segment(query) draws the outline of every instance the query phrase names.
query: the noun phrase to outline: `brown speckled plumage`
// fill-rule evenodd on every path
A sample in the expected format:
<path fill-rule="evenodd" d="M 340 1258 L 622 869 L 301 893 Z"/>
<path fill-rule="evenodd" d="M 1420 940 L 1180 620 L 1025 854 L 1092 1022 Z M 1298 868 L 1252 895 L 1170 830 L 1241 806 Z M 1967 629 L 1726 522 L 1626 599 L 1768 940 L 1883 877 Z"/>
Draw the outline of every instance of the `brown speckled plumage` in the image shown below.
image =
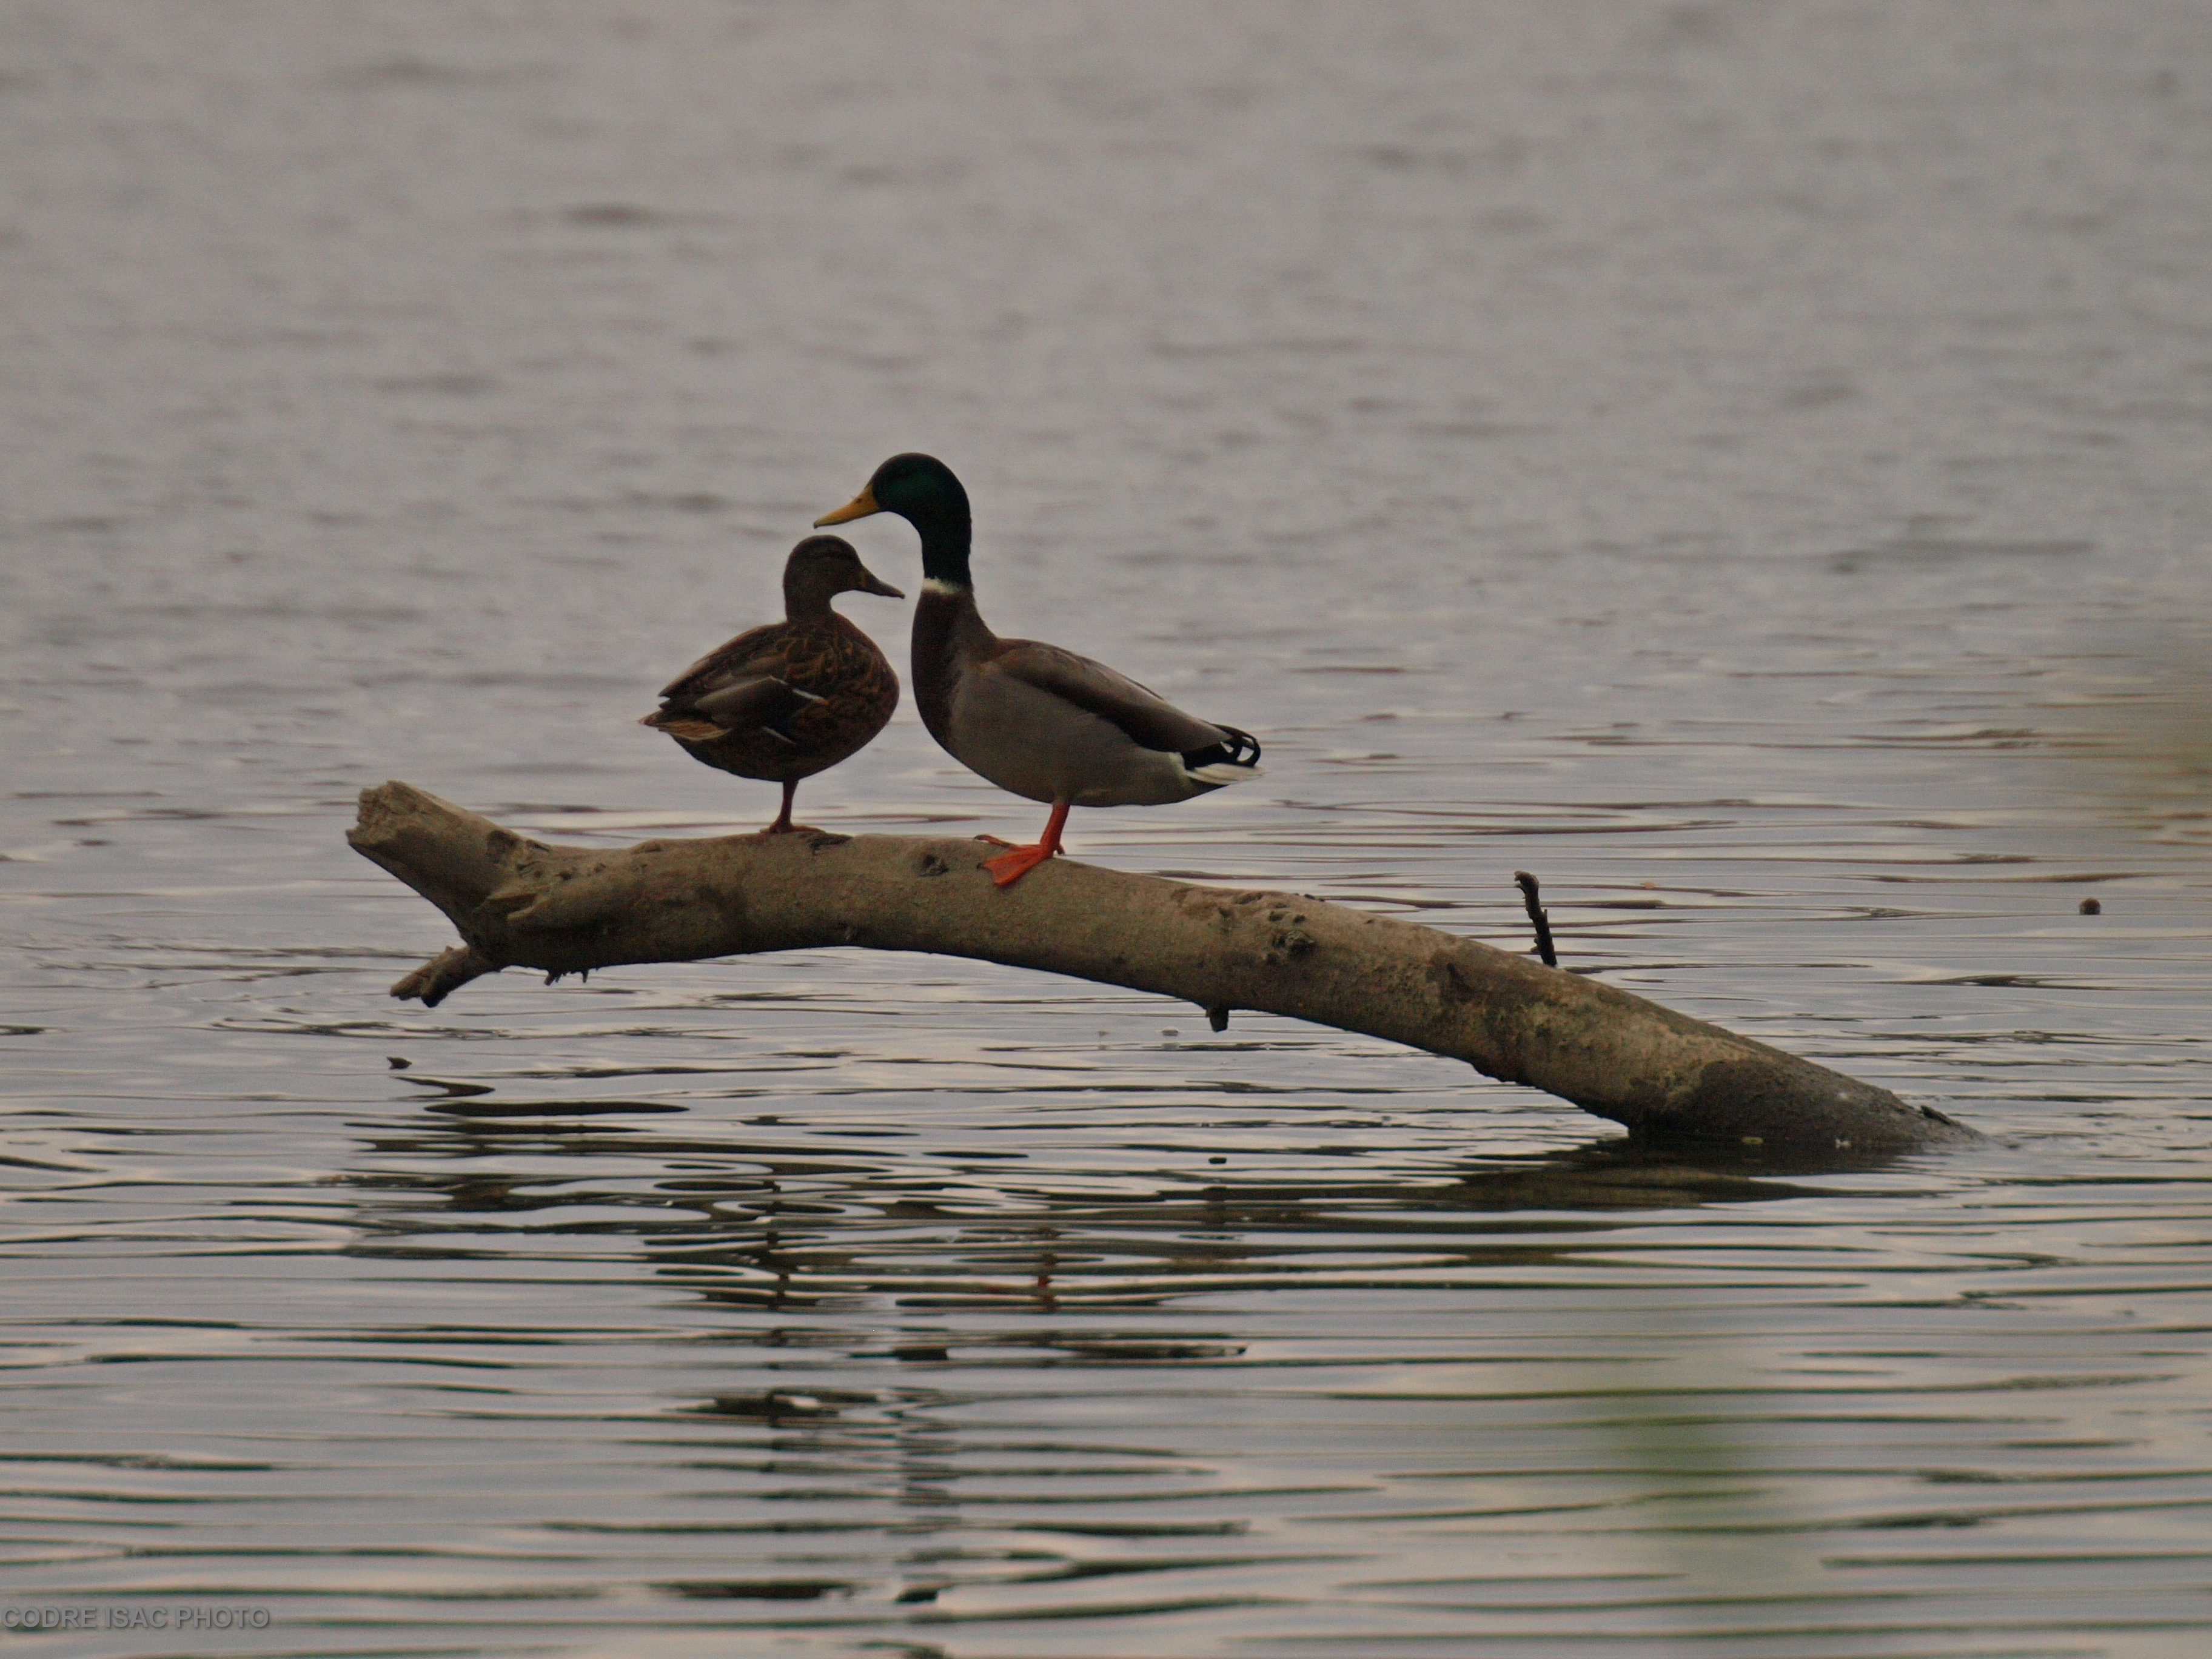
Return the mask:
<path fill-rule="evenodd" d="M 836 764 L 864 747 L 887 724 L 900 696 L 897 677 L 883 653 L 862 631 L 830 608 L 835 593 L 854 591 L 903 597 L 866 571 L 850 544 L 836 537 L 812 537 L 793 548 L 784 573 L 787 620 L 747 630 L 694 665 L 661 691 L 662 708 L 640 722 L 666 732 L 699 762 L 734 775 L 784 784 L 783 808 L 771 831 L 790 830 L 792 799 L 798 781 Z"/>

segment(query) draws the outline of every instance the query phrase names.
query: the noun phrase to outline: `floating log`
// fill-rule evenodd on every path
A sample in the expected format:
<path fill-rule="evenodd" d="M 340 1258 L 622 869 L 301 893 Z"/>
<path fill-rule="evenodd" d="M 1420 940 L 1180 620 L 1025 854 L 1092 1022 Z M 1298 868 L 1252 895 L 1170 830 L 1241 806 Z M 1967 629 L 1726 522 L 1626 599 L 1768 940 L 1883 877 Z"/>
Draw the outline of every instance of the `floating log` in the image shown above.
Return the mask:
<path fill-rule="evenodd" d="M 1194 1002 L 1219 1028 L 1231 1009 L 1262 1011 L 1370 1035 L 1467 1061 L 1486 1076 L 1548 1091 L 1654 1142 L 1711 1142 L 1875 1152 L 1966 1143 L 1974 1133 L 1943 1114 L 1589 978 L 1420 926 L 1286 892 L 1201 885 L 1053 859 L 1004 890 L 980 866 L 997 849 L 978 840 L 800 833 L 647 842 L 622 850 L 545 845 L 399 781 L 363 791 L 349 844 L 444 911 L 465 940 L 394 983 L 391 994 L 435 1006 L 470 980 L 517 965 L 561 976 L 611 966 L 836 946 L 940 953 L 1058 973 Z"/>

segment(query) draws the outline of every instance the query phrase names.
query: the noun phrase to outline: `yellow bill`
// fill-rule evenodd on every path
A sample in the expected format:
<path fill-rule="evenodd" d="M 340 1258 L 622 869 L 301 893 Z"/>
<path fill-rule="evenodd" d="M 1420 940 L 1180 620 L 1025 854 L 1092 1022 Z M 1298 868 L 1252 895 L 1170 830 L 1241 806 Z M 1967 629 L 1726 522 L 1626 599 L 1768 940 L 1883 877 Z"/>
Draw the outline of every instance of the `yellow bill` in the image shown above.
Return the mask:
<path fill-rule="evenodd" d="M 813 526 L 817 528 L 831 526 L 874 514 L 883 510 L 873 497 L 872 489 L 866 488 L 847 505 L 813 520 Z"/>

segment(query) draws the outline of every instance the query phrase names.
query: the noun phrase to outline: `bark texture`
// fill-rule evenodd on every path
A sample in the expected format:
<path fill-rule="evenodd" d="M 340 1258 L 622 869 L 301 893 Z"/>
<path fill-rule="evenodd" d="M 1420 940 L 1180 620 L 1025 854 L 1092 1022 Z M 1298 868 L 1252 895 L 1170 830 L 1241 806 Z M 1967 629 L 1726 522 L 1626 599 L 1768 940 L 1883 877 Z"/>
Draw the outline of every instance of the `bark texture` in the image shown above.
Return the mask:
<path fill-rule="evenodd" d="M 1875 1151 L 1936 1146 L 1975 1138 L 1953 1119 L 1819 1066 L 1589 979 L 1417 925 L 1279 892 L 1206 887 L 1054 859 L 1004 890 L 980 866 L 994 848 L 975 840 L 796 834 L 650 842 L 617 850 L 543 845 L 401 782 L 363 791 L 351 845 L 446 912 L 465 940 L 396 982 L 391 994 L 434 1006 L 472 978 L 517 965 L 561 975 L 624 964 L 843 945 L 960 956 L 1067 975 L 1194 1002 L 1218 1024 L 1234 1008 L 1269 1012 L 1382 1037 L 1467 1061 L 1486 1075 L 1549 1091 L 1648 1139 Z"/>

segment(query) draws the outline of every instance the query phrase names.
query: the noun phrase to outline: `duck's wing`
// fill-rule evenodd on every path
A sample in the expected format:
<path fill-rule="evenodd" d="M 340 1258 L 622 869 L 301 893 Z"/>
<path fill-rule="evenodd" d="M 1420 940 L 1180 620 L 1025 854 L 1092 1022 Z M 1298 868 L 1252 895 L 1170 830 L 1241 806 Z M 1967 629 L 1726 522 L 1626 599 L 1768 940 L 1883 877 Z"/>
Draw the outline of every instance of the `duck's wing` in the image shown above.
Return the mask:
<path fill-rule="evenodd" d="M 733 681 L 690 700 L 684 712 L 702 715 L 728 730 L 757 726 L 775 729 L 806 704 L 823 701 L 820 696 L 800 690 L 781 678 L 771 676 Z"/>
<path fill-rule="evenodd" d="M 777 672 L 782 659 L 781 647 L 787 625 L 770 623 L 742 633 L 692 664 L 657 694 L 665 702 L 686 700 L 722 686 Z"/>
<path fill-rule="evenodd" d="M 703 742 L 734 732 L 762 731 L 787 744 L 799 742 L 787 728 L 787 722 L 804 708 L 823 700 L 770 675 L 731 682 L 698 696 L 667 699 L 659 708 L 640 721 L 690 741 Z"/>
<path fill-rule="evenodd" d="M 661 691 L 662 707 L 642 722 L 665 729 L 697 727 L 702 720 L 724 732 L 763 728 L 791 742 L 783 725 L 803 708 L 823 699 L 790 683 L 781 629 L 773 624 L 740 635 L 696 662 Z"/>
<path fill-rule="evenodd" d="M 1185 756 L 1220 750 L 1219 760 L 1248 766 L 1258 759 L 1259 745 L 1245 733 L 1190 716 L 1140 684 L 1098 662 L 1039 641 L 1007 640 L 985 665 L 987 672 L 1000 672 L 1111 723 L 1139 748 Z"/>

